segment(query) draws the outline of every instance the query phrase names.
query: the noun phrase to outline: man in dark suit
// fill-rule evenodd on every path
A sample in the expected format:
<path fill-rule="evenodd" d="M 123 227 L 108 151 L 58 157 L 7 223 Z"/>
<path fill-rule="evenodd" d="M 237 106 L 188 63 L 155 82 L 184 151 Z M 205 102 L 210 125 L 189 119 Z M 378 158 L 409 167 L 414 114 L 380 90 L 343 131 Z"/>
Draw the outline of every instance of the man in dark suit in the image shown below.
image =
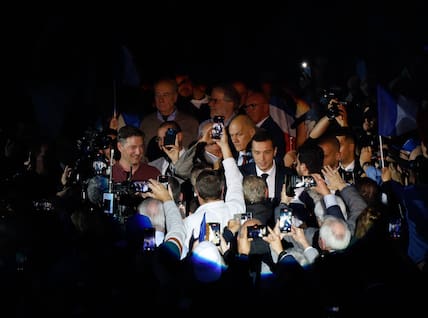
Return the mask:
<path fill-rule="evenodd" d="M 254 162 L 246 164 L 240 167 L 241 172 L 245 178 L 246 175 L 255 175 L 263 177 L 267 184 L 269 192 L 268 196 L 271 201 L 274 208 L 280 203 L 281 197 L 281 192 L 286 174 L 292 174 L 291 169 L 284 167 L 282 160 L 275 160 L 275 156 L 277 152 L 277 148 L 270 133 L 263 129 L 259 129 L 252 138 L 251 145 L 251 151 Z"/>

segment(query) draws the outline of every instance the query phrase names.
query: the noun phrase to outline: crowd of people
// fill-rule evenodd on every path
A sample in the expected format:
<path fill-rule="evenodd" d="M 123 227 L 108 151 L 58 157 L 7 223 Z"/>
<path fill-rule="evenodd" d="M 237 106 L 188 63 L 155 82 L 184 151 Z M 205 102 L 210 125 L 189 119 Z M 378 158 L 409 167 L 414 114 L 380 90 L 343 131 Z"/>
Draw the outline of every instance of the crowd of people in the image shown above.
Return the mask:
<path fill-rule="evenodd" d="M 271 81 L 250 85 L 241 79 L 209 86 L 194 82 L 187 73 L 154 81 L 152 104 L 143 106 L 145 117 L 119 111 L 93 125 L 78 141 L 77 153 L 69 154 L 68 161 L 58 160 L 53 142 L 36 138 L 28 140 L 17 131 L 2 136 L 3 161 L 1 213 L 2 247 L 0 268 L 3 282 L 3 299 L 19 318 L 39 314 L 69 315 L 73 317 L 126 315 L 149 310 L 197 314 L 213 308 L 217 311 L 316 314 L 326 318 L 334 314 L 345 317 L 370 313 L 396 314 L 400 308 L 415 312 L 423 306 L 422 295 L 427 282 L 428 232 L 428 160 L 427 101 L 422 99 L 418 112 L 418 125 L 406 135 L 394 139 L 378 136 L 376 104 L 370 92 L 351 86 L 346 94 L 323 94 L 324 100 L 314 100 L 307 87 L 298 92 L 283 88 L 278 90 Z M 213 123 L 220 115 L 221 123 Z"/>

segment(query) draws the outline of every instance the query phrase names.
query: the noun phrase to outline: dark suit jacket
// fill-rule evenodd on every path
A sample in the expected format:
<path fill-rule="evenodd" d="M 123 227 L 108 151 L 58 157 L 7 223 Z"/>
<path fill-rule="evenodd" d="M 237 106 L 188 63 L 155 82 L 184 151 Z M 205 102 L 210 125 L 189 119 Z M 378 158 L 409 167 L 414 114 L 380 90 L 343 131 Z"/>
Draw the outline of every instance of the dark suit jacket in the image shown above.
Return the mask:
<path fill-rule="evenodd" d="M 275 186 L 275 196 L 272 200 L 273 209 L 274 208 L 280 203 L 281 197 L 282 185 L 283 187 L 284 179 L 286 174 L 290 174 L 292 173 L 291 169 L 287 168 L 277 160 L 276 159 L 276 163 Z M 244 177 L 247 175 L 257 175 L 256 168 L 256 164 L 257 163 L 253 162 L 240 167 L 239 167 L 241 172 Z"/>

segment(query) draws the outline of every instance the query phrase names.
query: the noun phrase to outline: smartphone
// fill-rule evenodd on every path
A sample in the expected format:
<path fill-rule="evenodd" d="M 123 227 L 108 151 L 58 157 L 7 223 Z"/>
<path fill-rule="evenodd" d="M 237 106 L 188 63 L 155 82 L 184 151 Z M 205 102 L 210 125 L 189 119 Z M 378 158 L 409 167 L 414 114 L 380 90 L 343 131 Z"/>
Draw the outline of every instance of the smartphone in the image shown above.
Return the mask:
<path fill-rule="evenodd" d="M 304 183 L 304 187 L 307 188 L 311 187 L 315 187 L 317 184 L 313 176 L 303 176 L 302 179 Z"/>
<path fill-rule="evenodd" d="M 208 223 L 208 240 L 217 246 L 221 245 L 220 244 L 220 238 L 221 234 L 220 229 L 220 223 L 214 222 L 210 223 Z"/>
<path fill-rule="evenodd" d="M 164 175 L 159 175 L 157 179 L 158 179 L 158 183 L 159 181 L 164 187 L 168 189 L 168 176 Z"/>
<path fill-rule="evenodd" d="M 253 239 L 257 238 L 261 238 L 268 235 L 266 226 L 264 225 L 259 225 L 255 224 L 257 225 L 249 226 L 247 228 L 247 238 L 253 238 Z"/>
<path fill-rule="evenodd" d="M 295 195 L 295 194 L 294 190 L 296 182 L 296 175 L 289 174 L 285 174 L 284 180 L 286 195 L 289 197 L 294 197 Z"/>
<path fill-rule="evenodd" d="M 303 188 L 301 187 L 308 188 L 313 187 L 317 185 L 315 179 L 311 176 L 305 176 L 297 177 L 296 175 L 295 180 L 293 180 L 293 188 Z"/>
<path fill-rule="evenodd" d="M 292 219 L 292 210 L 289 206 L 281 208 L 279 218 L 279 227 L 281 232 L 289 232 L 291 231 Z"/>
<path fill-rule="evenodd" d="M 223 135 L 224 123 L 224 116 L 214 116 L 213 121 L 212 132 L 211 134 L 213 139 L 221 139 L 222 133 Z"/>
<path fill-rule="evenodd" d="M 175 145 L 176 138 L 177 132 L 176 130 L 172 128 L 168 128 L 165 134 L 164 141 L 163 145 L 166 147 L 167 146 Z"/>
<path fill-rule="evenodd" d="M 149 182 L 145 180 L 143 181 L 134 181 L 132 184 L 134 188 L 135 192 L 141 192 L 143 193 L 151 191 L 151 189 L 149 187 Z"/>
<path fill-rule="evenodd" d="M 155 228 L 153 227 L 147 227 L 149 228 L 144 228 L 143 248 L 142 246 L 143 251 L 153 251 L 156 247 L 155 232 Z"/>
<path fill-rule="evenodd" d="M 103 209 L 104 213 L 109 214 L 113 214 L 114 210 L 114 194 L 112 193 L 103 193 Z"/>

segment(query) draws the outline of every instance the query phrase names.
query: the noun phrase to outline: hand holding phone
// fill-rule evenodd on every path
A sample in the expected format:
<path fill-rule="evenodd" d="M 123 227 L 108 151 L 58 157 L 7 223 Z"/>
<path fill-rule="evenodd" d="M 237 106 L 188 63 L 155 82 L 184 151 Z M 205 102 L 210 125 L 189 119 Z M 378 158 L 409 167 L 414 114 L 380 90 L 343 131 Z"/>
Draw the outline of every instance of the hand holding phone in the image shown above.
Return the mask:
<path fill-rule="evenodd" d="M 173 146 L 175 145 L 177 132 L 176 130 L 172 128 L 168 128 L 166 132 L 164 137 L 164 141 L 163 145 L 166 147 L 169 146 Z"/>

